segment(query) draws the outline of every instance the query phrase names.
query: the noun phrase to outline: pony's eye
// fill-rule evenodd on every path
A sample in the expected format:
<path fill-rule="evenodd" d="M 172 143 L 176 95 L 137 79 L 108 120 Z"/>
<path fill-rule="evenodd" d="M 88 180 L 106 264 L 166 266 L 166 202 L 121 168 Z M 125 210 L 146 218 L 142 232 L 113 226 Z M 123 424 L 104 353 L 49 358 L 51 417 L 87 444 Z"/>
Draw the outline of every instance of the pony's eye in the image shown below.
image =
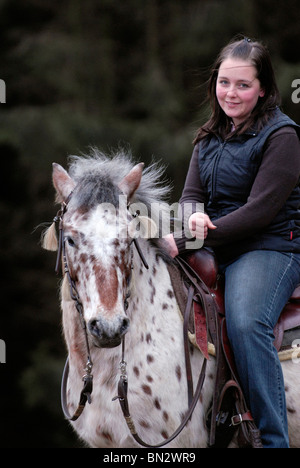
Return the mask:
<path fill-rule="evenodd" d="M 65 239 L 72 248 L 73 246 L 74 248 L 75 244 L 74 240 L 70 237 L 69 236 L 65 238 Z"/>

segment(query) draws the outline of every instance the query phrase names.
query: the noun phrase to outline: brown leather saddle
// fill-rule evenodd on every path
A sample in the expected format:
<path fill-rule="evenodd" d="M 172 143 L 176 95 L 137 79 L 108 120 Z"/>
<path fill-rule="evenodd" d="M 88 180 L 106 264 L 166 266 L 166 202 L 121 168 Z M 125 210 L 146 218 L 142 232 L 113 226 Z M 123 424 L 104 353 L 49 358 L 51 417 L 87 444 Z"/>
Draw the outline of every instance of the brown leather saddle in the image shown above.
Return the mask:
<path fill-rule="evenodd" d="M 209 443 L 211 447 L 226 447 L 231 439 L 235 425 L 239 427 L 238 431 L 239 447 L 245 447 L 262 448 L 260 434 L 245 401 L 239 382 L 233 356 L 227 335 L 224 301 L 224 278 L 218 274 L 218 268 L 216 260 L 212 252 L 205 248 L 175 259 L 179 268 L 168 267 L 177 301 L 184 320 L 185 351 L 187 347 L 186 341 L 187 329 L 194 335 L 196 343 L 206 359 L 209 359 L 208 348 L 209 341 L 214 346 L 216 359 L 216 374 L 210 414 L 208 426 L 210 434 Z M 299 285 L 282 311 L 280 318 L 274 329 L 274 344 L 278 351 L 291 347 L 296 333 L 296 337 L 300 337 L 300 285 Z M 187 377 L 189 382 L 188 362 L 186 359 Z"/>
<path fill-rule="evenodd" d="M 296 337 L 300 338 L 300 283 L 295 290 L 284 308 L 274 329 L 274 335 L 275 337 L 274 344 L 278 352 L 279 351 L 284 350 L 292 346 L 292 342 Z M 218 267 L 217 262 L 212 252 L 208 250 L 202 249 L 186 256 L 187 263 L 191 266 L 212 292 L 216 296 L 216 300 L 219 306 L 220 311 L 225 315 L 224 302 L 224 279 L 218 275 Z"/>

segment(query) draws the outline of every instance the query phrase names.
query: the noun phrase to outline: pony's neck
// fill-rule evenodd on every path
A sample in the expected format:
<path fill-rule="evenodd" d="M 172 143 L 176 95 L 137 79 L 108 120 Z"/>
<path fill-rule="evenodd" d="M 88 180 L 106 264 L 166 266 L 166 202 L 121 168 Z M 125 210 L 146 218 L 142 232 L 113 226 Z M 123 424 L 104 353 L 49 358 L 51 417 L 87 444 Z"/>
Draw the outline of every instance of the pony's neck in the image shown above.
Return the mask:
<path fill-rule="evenodd" d="M 140 341 L 140 330 L 147 330 L 149 321 L 161 321 L 161 316 L 172 308 L 176 308 L 177 305 L 166 262 L 159 254 L 156 248 L 152 246 L 147 240 L 140 240 L 140 246 L 149 267 L 150 268 L 146 269 L 138 253 L 134 251 L 132 277 L 130 285 L 130 295 L 129 300 L 128 315 L 130 319 L 130 329 L 126 336 L 126 342 L 130 340 L 133 347 L 135 341 Z"/>

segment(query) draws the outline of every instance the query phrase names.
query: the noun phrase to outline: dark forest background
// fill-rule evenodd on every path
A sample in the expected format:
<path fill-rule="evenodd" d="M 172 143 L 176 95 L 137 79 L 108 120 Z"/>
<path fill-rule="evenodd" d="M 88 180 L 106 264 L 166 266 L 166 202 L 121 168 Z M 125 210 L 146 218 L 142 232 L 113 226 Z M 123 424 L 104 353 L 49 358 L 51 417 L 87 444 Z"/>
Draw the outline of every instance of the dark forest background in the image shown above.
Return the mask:
<path fill-rule="evenodd" d="M 283 110 L 300 124 L 300 105 L 292 102 L 292 81 L 300 78 L 300 0 L 275 1 L 267 0 L 0 0 L 0 78 L 6 82 L 6 104 L 0 104 L 0 153 L 1 291 L 0 338 L 6 342 L 7 362 L 0 365 L 0 447 L 64 448 L 81 446 L 64 420 L 60 407 L 60 380 L 65 357 L 65 349 L 62 337 L 57 289 L 59 279 L 54 272 L 55 254 L 42 251 L 39 240 L 42 229 L 35 227 L 52 219 L 56 211 L 51 180 L 51 163 L 55 161 L 66 166 L 68 155 L 86 152 L 91 144 L 107 152 L 121 145 L 131 148 L 135 159 L 149 163 L 153 158 L 165 164 L 167 177 L 174 185 L 171 202 L 178 201 L 191 153 L 194 132 L 207 117 L 207 107 L 204 103 L 210 66 L 221 48 L 238 33 L 265 41 L 271 52 L 282 97 Z"/>

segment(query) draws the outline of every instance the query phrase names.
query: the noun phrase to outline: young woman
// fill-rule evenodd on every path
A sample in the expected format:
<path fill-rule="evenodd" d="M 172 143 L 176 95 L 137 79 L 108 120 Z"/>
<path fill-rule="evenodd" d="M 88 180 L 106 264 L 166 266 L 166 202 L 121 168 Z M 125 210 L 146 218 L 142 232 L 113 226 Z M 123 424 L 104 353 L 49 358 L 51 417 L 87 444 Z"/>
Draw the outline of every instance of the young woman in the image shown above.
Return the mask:
<path fill-rule="evenodd" d="M 283 448 L 289 445 L 284 385 L 281 367 L 277 352 L 273 344 L 273 329 L 285 304 L 300 281 L 300 158 L 299 127 L 278 108 L 280 99 L 268 50 L 260 43 L 245 39 L 231 43 L 222 50 L 214 65 L 209 83 L 209 95 L 211 106 L 211 118 L 199 130 L 180 202 L 183 210 L 186 225 L 195 241 L 203 240 L 203 245 L 214 249 L 222 272 L 225 276 L 225 302 L 228 332 L 243 389 L 254 419 L 261 432 L 264 448 Z M 168 237 L 172 256 L 185 251 L 187 238 Z M 204 204 L 204 210 L 196 211 L 200 203 Z"/>

